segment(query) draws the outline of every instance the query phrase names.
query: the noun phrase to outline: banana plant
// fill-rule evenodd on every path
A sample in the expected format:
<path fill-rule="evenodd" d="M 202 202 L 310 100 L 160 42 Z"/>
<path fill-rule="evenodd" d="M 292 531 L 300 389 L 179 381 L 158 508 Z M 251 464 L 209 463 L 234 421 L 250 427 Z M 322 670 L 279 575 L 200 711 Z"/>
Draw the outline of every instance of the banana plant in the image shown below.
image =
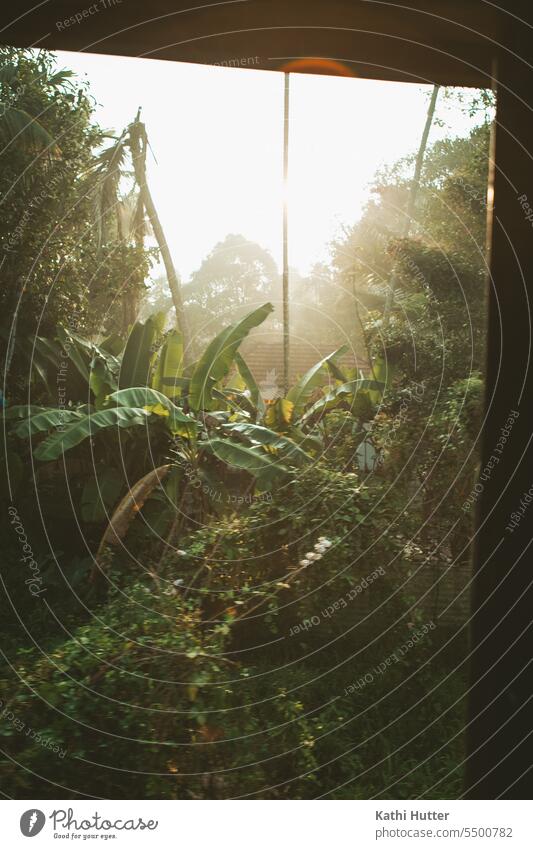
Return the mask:
<path fill-rule="evenodd" d="M 238 350 L 252 329 L 260 325 L 274 309 L 268 302 L 222 331 L 211 342 L 195 364 L 184 367 L 182 335 L 176 330 L 164 336 L 162 315 L 133 326 L 123 351 L 120 338 L 104 340 L 98 345 L 66 330 L 59 330 L 56 340 L 39 340 L 39 353 L 57 368 L 58 344 L 79 381 L 76 401 L 67 407 L 13 407 L 5 415 L 13 421 L 13 431 L 17 437 L 38 442 L 32 449 L 35 459 L 44 463 L 56 461 L 90 440 L 92 457 L 97 461 L 98 471 L 88 473 L 81 497 L 81 515 L 87 523 L 108 520 L 120 498 L 133 518 L 125 492 L 136 492 L 137 484 L 129 485 L 121 466 L 103 461 L 103 447 L 108 445 L 106 457 L 118 456 L 116 438 L 121 429 L 120 445 L 124 452 L 135 454 L 148 437 L 151 466 L 175 468 L 184 494 L 191 483 L 190 468 L 208 488 L 238 485 L 249 491 L 265 492 L 290 481 L 298 471 L 312 464 L 325 446 L 317 434 L 317 422 L 330 410 L 363 397 L 363 393 L 382 392 L 384 383 L 361 376 L 349 380 L 335 362 L 345 351 L 343 347 L 319 361 L 292 387 L 285 398 L 264 401 L 253 376 Z M 158 443 L 160 452 L 152 456 L 152 445 Z M 147 476 L 140 466 L 139 485 Z"/>
<path fill-rule="evenodd" d="M 246 316 L 236 324 L 231 325 L 216 336 L 208 346 L 195 367 L 191 378 L 189 390 L 189 404 L 193 410 L 216 410 L 218 399 L 213 397 L 213 388 L 223 380 L 228 375 L 233 364 L 240 344 L 253 328 L 261 324 L 274 310 L 272 304 L 266 303 Z"/>
<path fill-rule="evenodd" d="M 215 337 L 188 375 L 184 375 L 182 339 L 178 331 L 172 331 L 157 350 L 157 343 L 161 336 L 161 319 L 156 317 L 133 327 L 121 357 L 111 353 L 105 344 L 98 346 L 66 331 L 60 331 L 59 337 L 77 372 L 85 382 L 86 395 L 90 396 L 90 404 L 77 403 L 67 408 L 11 408 L 8 417 L 17 419 L 13 432 L 21 438 L 44 438 L 32 449 L 35 459 L 45 462 L 55 461 L 74 448 L 106 431 L 163 428 L 167 434 L 169 446 L 181 440 L 191 445 L 205 465 L 222 465 L 246 472 L 260 486 L 270 486 L 274 480 L 289 479 L 292 468 L 313 460 L 288 437 L 259 428 L 237 426 L 228 422 L 228 418 L 234 411 L 225 393 L 224 382 L 230 371 L 241 343 L 253 327 L 258 326 L 273 310 L 272 304 L 265 304 Z"/>
<path fill-rule="evenodd" d="M 290 389 L 285 396 L 270 400 L 263 400 L 256 382 L 242 358 L 236 358 L 236 365 L 242 385 L 235 381 L 226 394 L 240 411 L 242 416 L 279 433 L 288 435 L 303 448 L 322 448 L 322 441 L 314 433 L 328 412 L 339 408 L 350 412 L 356 420 L 372 417 L 386 387 L 387 383 L 381 371 L 368 378 L 359 370 L 341 370 L 335 361 L 347 351 L 345 345 L 325 357 L 310 368 Z"/>

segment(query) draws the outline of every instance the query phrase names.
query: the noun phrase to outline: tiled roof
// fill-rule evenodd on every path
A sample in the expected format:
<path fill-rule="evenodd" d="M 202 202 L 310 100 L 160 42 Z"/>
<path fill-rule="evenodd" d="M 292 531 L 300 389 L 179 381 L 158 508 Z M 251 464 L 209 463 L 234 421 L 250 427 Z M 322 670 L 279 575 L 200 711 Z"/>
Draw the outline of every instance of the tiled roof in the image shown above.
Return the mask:
<path fill-rule="evenodd" d="M 283 342 L 268 342 L 256 340 L 252 337 L 243 344 L 241 352 L 256 381 L 262 383 L 269 381 L 274 381 L 281 385 L 283 370 Z M 290 344 L 290 358 L 289 379 L 291 383 L 311 368 L 314 364 L 328 355 L 342 345 L 334 342 L 328 345 L 314 343 L 311 338 L 309 341 L 299 340 Z M 344 365 L 348 368 L 358 367 L 366 371 L 369 367 L 366 361 L 355 356 L 352 351 L 338 358 L 337 362 L 340 367 Z"/>

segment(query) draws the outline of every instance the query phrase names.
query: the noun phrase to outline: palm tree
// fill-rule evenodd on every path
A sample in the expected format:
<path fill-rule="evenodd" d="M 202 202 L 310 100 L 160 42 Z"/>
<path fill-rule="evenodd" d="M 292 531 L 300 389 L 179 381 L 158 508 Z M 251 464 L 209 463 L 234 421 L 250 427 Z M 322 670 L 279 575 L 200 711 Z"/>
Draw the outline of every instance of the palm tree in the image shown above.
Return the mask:
<path fill-rule="evenodd" d="M 98 219 L 101 237 L 103 242 L 105 229 L 112 225 L 118 239 L 122 240 L 133 237 L 137 244 L 142 244 L 146 231 L 145 222 L 147 217 L 161 254 L 176 315 L 177 324 L 183 338 L 185 358 L 189 349 L 189 331 L 184 309 L 180 283 L 160 220 L 148 185 L 146 169 L 146 160 L 149 143 L 145 125 L 140 119 L 140 108 L 136 117 L 113 143 L 100 154 L 96 170 L 98 190 Z M 124 177 L 133 177 L 135 193 L 135 207 L 132 212 L 131 194 L 128 200 L 120 195 L 120 188 Z M 127 170 L 128 163 L 132 170 Z"/>

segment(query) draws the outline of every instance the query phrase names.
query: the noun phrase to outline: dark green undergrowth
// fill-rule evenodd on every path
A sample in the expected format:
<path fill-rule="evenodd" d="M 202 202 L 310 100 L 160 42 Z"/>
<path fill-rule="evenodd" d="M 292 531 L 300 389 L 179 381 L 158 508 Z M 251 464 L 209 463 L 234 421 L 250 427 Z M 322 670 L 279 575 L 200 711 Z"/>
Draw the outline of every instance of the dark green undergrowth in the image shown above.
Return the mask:
<path fill-rule="evenodd" d="M 412 564 L 400 558 L 403 542 L 378 532 L 387 515 L 369 515 L 379 493 L 379 482 L 369 489 L 355 476 L 319 468 L 267 504 L 263 501 L 180 538 L 180 553 L 153 558 L 149 544 L 136 564 L 123 554 L 110 555 L 101 585 L 86 596 L 92 619 L 80 605 L 78 624 L 60 617 L 60 609 L 39 599 L 38 631 L 55 635 L 32 645 L 26 634 L 1 685 L 5 754 L 1 767 L 3 787 L 17 798 L 262 798 L 456 798 L 460 792 L 463 744 L 466 641 L 462 630 L 434 622 L 404 581 Z M 297 565 L 321 535 L 334 543 L 321 560 L 303 569 Z M 301 504 L 315 503 L 311 520 L 304 517 Z"/>

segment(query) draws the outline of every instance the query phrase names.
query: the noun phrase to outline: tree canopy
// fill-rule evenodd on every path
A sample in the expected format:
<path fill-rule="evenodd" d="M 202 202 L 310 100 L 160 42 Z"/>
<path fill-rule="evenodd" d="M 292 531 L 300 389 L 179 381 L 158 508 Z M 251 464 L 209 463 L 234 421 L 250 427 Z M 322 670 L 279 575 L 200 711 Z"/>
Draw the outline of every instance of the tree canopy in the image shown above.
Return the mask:
<path fill-rule="evenodd" d="M 97 154 L 107 136 L 93 119 L 93 103 L 86 84 L 74 79 L 70 71 L 58 71 L 54 56 L 44 51 L 20 50 L 0 48 L 0 133 L 3 143 L 1 155 L 0 190 L 2 213 L 0 222 L 2 342 L 5 351 L 9 337 L 27 338 L 51 332 L 59 323 L 90 333 L 120 325 L 122 306 L 132 288 L 143 287 L 151 257 L 143 248 L 114 239 L 103 245 L 99 236 L 98 211 L 95 204 Z"/>
<path fill-rule="evenodd" d="M 184 300 L 195 335 L 200 338 L 209 337 L 226 324 L 229 316 L 238 316 L 244 314 L 253 306 L 267 300 L 276 301 L 276 288 L 279 282 L 279 274 L 275 261 L 268 250 L 238 234 L 228 234 L 225 239 L 215 245 L 203 261 L 199 269 L 192 274 L 190 281 L 184 290 Z"/>

